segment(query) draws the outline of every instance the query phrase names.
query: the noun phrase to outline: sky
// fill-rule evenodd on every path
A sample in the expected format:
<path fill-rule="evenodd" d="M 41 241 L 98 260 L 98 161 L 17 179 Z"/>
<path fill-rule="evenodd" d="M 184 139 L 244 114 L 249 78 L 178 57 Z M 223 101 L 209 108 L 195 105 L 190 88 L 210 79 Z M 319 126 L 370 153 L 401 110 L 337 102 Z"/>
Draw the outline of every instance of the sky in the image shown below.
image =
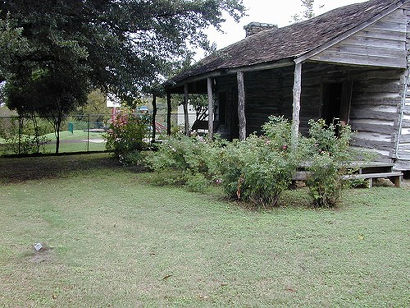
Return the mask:
<path fill-rule="evenodd" d="M 301 11 L 301 4 L 300 0 L 243 0 L 244 4 L 248 8 L 247 16 L 242 19 L 240 23 L 236 23 L 232 18 L 227 18 L 227 20 L 222 26 L 222 30 L 226 33 L 220 33 L 214 29 L 209 29 L 207 33 L 211 42 L 216 42 L 218 49 L 225 47 L 244 38 L 245 34 L 243 27 L 251 22 L 259 22 L 275 24 L 281 27 L 291 24 L 292 16 Z M 364 2 L 366 0 L 315 0 L 315 14 L 318 15 L 338 7 L 360 2 Z"/>

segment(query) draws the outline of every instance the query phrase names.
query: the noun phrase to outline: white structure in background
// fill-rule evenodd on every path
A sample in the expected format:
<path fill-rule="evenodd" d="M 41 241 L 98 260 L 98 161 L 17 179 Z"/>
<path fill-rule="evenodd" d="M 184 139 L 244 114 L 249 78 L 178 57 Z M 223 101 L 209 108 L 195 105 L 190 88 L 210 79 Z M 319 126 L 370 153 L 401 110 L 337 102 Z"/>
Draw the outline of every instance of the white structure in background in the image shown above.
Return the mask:
<path fill-rule="evenodd" d="M 120 108 L 121 106 L 121 102 L 119 98 L 116 95 L 112 94 L 107 94 L 107 107 L 110 108 Z"/>
<path fill-rule="evenodd" d="M 118 111 L 117 109 L 121 108 L 121 102 L 119 98 L 116 95 L 112 94 L 107 94 L 107 107 L 110 108 L 111 108 L 111 120 L 113 123 L 115 119 Z"/>
<path fill-rule="evenodd" d="M 190 104 L 188 104 L 188 105 L 189 125 L 191 129 L 196 119 L 196 112 L 194 107 Z M 184 114 L 183 105 L 179 105 L 178 107 L 177 118 L 177 122 L 178 126 L 184 126 L 185 121 L 184 120 Z"/>

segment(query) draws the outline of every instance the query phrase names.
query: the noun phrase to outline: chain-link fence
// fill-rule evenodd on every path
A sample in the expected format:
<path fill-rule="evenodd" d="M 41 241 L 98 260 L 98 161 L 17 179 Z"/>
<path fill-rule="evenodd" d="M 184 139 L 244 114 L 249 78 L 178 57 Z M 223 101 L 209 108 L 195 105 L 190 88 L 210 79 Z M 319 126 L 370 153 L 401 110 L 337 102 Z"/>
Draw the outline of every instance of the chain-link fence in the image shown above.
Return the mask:
<path fill-rule="evenodd" d="M 53 122 L 53 118 L 35 117 L 37 116 L 27 117 L 12 116 L 10 117 L 0 117 L 0 155 L 9 155 L 16 154 L 20 155 L 42 153 L 56 153 L 57 138 Z M 109 126 L 111 115 L 107 114 L 88 114 L 86 115 L 75 115 L 67 117 L 60 125 L 59 144 L 59 153 L 98 151 L 105 151 L 105 141 L 104 136 Z"/>
<path fill-rule="evenodd" d="M 54 118 L 50 118 L 34 116 L 0 116 L 0 155 L 19 155 L 56 153 L 57 141 L 57 137 L 53 123 Z M 93 152 L 106 150 L 106 141 L 104 136 L 109 128 L 113 116 L 110 114 L 87 114 L 85 115 L 72 115 L 63 120 L 60 126 L 59 135 L 59 153 Z M 167 115 L 166 111 L 159 111 L 156 116 L 156 141 L 165 138 L 167 131 Z M 172 112 L 171 119 L 172 132 L 183 131 L 184 121 L 184 114 L 181 112 Z M 197 115 L 193 112 L 189 112 L 188 116 L 190 127 L 194 129 Z M 151 142 L 152 131 L 153 127 L 150 124 L 149 133 L 144 140 Z"/>

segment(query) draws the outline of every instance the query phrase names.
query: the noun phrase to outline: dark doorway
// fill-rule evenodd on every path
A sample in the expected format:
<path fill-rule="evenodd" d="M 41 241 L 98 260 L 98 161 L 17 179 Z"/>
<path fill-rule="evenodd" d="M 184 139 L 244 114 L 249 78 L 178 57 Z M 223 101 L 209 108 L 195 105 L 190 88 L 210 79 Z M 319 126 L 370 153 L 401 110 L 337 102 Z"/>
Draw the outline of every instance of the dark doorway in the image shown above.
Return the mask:
<path fill-rule="evenodd" d="M 350 110 L 353 84 L 352 81 L 344 81 L 346 82 L 334 83 L 327 83 L 323 85 L 323 94 L 322 113 L 322 117 L 326 122 L 328 124 L 340 124 L 344 125 L 349 123 Z"/>
<path fill-rule="evenodd" d="M 239 130 L 238 109 L 238 92 L 236 87 L 233 87 L 231 91 L 230 104 L 230 117 L 229 121 L 230 133 L 230 140 L 237 139 L 239 138 Z"/>
<path fill-rule="evenodd" d="M 219 104 L 218 113 L 218 118 L 219 124 L 225 124 L 226 120 L 226 113 L 227 97 L 226 92 L 221 92 L 220 94 L 219 92 L 218 106 Z"/>

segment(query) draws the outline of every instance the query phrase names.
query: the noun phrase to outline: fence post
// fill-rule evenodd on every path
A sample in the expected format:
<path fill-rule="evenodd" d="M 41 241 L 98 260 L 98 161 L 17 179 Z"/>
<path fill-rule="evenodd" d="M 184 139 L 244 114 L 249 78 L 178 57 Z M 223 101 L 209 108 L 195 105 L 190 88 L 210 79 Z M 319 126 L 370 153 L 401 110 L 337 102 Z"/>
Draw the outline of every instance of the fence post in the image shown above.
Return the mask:
<path fill-rule="evenodd" d="M 89 152 L 90 148 L 90 114 L 88 114 L 88 137 L 87 148 L 87 152 Z"/>
<path fill-rule="evenodd" d="M 19 127 L 18 125 L 19 136 L 18 151 L 19 156 L 21 153 L 21 139 L 22 129 L 21 125 L 22 127 L 21 119 L 22 119 L 20 115 L 19 115 L 18 119 L 18 123 Z"/>

